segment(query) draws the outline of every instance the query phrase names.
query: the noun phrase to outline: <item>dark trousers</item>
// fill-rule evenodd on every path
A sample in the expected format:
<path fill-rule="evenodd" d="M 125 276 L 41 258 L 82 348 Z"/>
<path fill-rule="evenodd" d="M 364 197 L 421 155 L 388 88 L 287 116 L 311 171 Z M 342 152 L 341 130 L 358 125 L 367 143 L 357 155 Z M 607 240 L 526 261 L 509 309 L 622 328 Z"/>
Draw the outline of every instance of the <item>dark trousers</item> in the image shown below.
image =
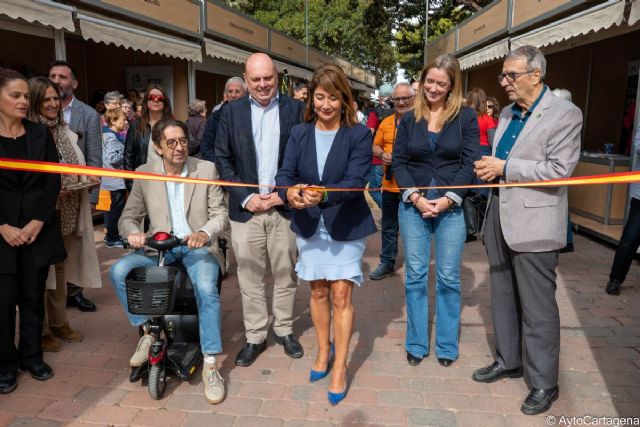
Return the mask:
<path fill-rule="evenodd" d="M 557 385 L 558 376 L 560 341 L 560 326 L 558 306 L 555 298 L 558 251 L 534 253 L 530 252 L 517 252 L 510 249 L 505 241 L 501 228 L 499 214 L 499 197 L 494 195 L 491 201 L 486 223 L 484 240 L 490 266 L 491 290 L 491 306 L 496 344 L 497 360 L 504 369 L 513 369 L 522 365 L 521 346 L 523 340 L 526 353 L 526 369 L 532 387 L 540 389 L 550 389 Z"/>
<path fill-rule="evenodd" d="M 116 190 L 110 191 L 111 204 L 108 214 L 106 226 L 107 230 L 106 237 L 107 242 L 115 242 L 120 240 L 120 236 L 118 230 L 118 223 L 124 208 L 126 200 L 126 189 Z"/>
<path fill-rule="evenodd" d="M 0 274 L 0 373 L 14 372 L 21 366 L 31 366 L 42 362 L 41 336 L 44 313 L 44 297 L 45 285 L 48 272 L 48 267 L 38 269 L 34 268 L 31 250 L 29 246 L 17 248 L 17 270 L 15 274 Z M 19 309 L 19 344 L 17 349 L 15 345 L 16 305 Z"/>
<path fill-rule="evenodd" d="M 615 253 L 614 261 L 610 273 L 610 279 L 624 282 L 630 268 L 632 262 L 637 250 L 640 245 L 640 200 L 635 198 L 631 198 L 630 208 L 627 221 L 624 227 L 620 241 Z"/>
<path fill-rule="evenodd" d="M 381 249 L 380 262 L 394 267 L 398 251 L 398 238 L 399 228 L 398 211 L 401 198 L 401 194 L 387 191 L 382 191 L 382 199 L 381 236 L 382 242 Z"/>

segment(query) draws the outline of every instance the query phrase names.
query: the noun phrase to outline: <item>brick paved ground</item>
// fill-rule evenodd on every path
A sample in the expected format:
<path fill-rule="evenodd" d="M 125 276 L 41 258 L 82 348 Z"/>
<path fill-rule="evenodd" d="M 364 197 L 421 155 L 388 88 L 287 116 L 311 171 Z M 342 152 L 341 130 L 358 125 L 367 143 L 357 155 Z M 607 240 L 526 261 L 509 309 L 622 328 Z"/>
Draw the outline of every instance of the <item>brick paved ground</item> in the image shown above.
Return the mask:
<path fill-rule="evenodd" d="M 171 380 L 163 400 L 151 401 L 144 386 L 128 382 L 128 360 L 137 340 L 137 331 L 129 326 L 108 282 L 106 271 L 123 252 L 98 245 L 103 273 L 104 289 L 85 292 L 99 305 L 97 313 L 83 313 L 70 309 L 71 325 L 85 335 L 83 343 L 65 344 L 62 352 L 45 354 L 57 373 L 52 381 L 40 383 L 20 373 L 18 390 L 0 398 L 0 425 L 23 426 L 94 425 L 187 426 L 330 426 L 334 425 L 545 426 L 545 416 L 525 417 L 518 410 L 527 390 L 523 380 L 503 381 L 489 385 L 472 382 L 471 371 L 492 361 L 492 336 L 486 256 L 480 242 L 466 245 L 462 272 L 463 290 L 462 329 L 459 360 L 450 368 L 441 367 L 432 355 L 417 367 L 407 366 L 403 346 L 405 323 L 402 269 L 393 277 L 380 282 L 368 282 L 355 292 L 356 320 L 349 367 L 350 391 L 343 403 L 333 408 L 326 403 L 327 378 L 311 386 L 306 380 L 315 352 L 315 340 L 308 309 L 308 288 L 302 285 L 297 296 L 295 331 L 305 348 L 305 357 L 296 361 L 286 357 L 270 336 L 268 349 L 251 368 L 235 368 L 232 360 L 244 343 L 237 279 L 233 271 L 225 281 L 222 298 L 224 348 L 223 373 L 229 387 L 226 402 L 215 406 L 205 403 L 199 372 L 189 384 Z M 555 415 L 640 416 L 640 268 L 635 264 L 620 297 L 610 297 L 603 292 L 613 254 L 611 247 L 578 235 L 575 253 L 562 255 L 559 269 L 558 294 L 562 326 L 562 343 L 560 369 L 560 398 L 549 413 Z M 376 267 L 379 238 L 370 239 L 364 263 L 367 272 Z M 101 241 L 102 235 L 96 231 L 96 240 Z"/>

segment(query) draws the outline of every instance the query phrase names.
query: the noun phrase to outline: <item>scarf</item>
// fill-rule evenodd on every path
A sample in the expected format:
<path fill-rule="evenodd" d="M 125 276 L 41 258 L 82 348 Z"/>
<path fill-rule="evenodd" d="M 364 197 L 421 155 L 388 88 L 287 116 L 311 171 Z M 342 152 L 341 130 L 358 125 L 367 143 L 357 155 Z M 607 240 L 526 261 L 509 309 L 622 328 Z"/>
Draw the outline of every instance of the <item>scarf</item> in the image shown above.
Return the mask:
<path fill-rule="evenodd" d="M 61 126 L 58 118 L 51 120 L 39 114 L 39 121 L 48 127 L 52 134 L 57 150 L 60 162 L 66 164 L 79 165 L 80 161 L 72 142 L 69 138 L 64 126 Z M 68 236 L 76 230 L 79 216 L 79 197 L 78 192 L 73 190 L 66 193 L 60 193 L 58 200 L 58 214 L 63 237 Z M 62 189 L 64 190 L 78 183 L 79 179 L 78 175 L 72 175 L 62 174 L 61 179 Z"/>

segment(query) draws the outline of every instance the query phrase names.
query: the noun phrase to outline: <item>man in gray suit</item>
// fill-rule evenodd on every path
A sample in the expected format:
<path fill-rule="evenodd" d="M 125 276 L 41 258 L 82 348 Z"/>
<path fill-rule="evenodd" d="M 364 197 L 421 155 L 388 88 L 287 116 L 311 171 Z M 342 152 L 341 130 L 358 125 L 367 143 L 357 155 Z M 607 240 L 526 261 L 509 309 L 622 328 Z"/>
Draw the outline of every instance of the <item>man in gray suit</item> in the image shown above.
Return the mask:
<path fill-rule="evenodd" d="M 70 129 L 78 135 L 77 143 L 85 158 L 88 166 L 102 167 L 102 137 L 99 116 L 95 110 L 75 97 L 74 92 L 78 85 L 77 74 L 71 65 L 65 61 L 54 61 L 49 68 L 49 78 L 61 88 L 61 100 L 65 124 L 69 125 Z M 68 282 L 67 291 L 67 304 L 76 307 L 82 311 L 96 311 L 96 305 L 84 296 L 81 288 Z M 98 188 L 91 191 L 90 200 L 92 204 L 97 203 L 98 195 Z"/>
<path fill-rule="evenodd" d="M 521 340 L 525 343 L 527 375 L 532 389 L 521 407 L 523 413 L 532 415 L 547 411 L 558 396 L 558 373 L 560 338 L 559 312 L 555 297 L 558 253 L 566 244 L 567 224 L 567 186 L 557 187 L 514 187 L 497 189 L 491 194 L 485 228 L 485 244 L 490 265 L 492 317 L 495 334 L 496 360 L 493 364 L 475 371 L 472 378 L 479 382 L 492 382 L 502 378 L 522 377 Z M 508 53 L 498 80 L 512 102 L 501 113 L 492 156 L 484 156 L 475 163 L 477 177 L 488 182 L 496 180 L 506 183 L 529 182 L 570 177 L 579 159 L 582 118 L 580 110 L 573 104 L 554 96 L 543 81 L 546 69 L 546 60 L 540 51 L 532 46 L 524 46 Z"/>

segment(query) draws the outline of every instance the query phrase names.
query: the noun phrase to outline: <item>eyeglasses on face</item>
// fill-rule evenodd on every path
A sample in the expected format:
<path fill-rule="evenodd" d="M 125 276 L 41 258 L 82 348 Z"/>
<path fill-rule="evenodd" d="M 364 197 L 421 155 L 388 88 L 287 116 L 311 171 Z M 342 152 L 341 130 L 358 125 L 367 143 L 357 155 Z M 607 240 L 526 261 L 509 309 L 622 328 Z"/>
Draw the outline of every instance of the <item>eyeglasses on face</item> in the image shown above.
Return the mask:
<path fill-rule="evenodd" d="M 508 83 L 512 83 L 520 77 L 524 75 L 532 73 L 535 70 L 529 70 L 531 71 L 519 72 L 520 73 L 514 72 L 501 73 L 497 75 L 498 81 L 498 83 L 502 83 L 503 79 L 505 79 L 506 78 Z"/>
<path fill-rule="evenodd" d="M 173 149 L 171 150 L 175 149 L 178 143 L 183 147 L 186 147 L 188 144 L 188 138 L 184 137 L 185 138 L 173 139 L 169 139 L 165 141 L 166 144 L 168 148 Z"/>
<path fill-rule="evenodd" d="M 157 102 L 165 102 L 165 97 L 162 95 L 151 94 L 147 96 L 148 101 Z"/>
<path fill-rule="evenodd" d="M 494 109 L 495 107 L 495 106 L 491 104 L 487 104 L 486 109 Z"/>
<path fill-rule="evenodd" d="M 390 99 L 395 103 L 404 103 L 409 102 L 412 98 L 413 100 L 413 95 L 405 97 L 394 97 Z"/>

